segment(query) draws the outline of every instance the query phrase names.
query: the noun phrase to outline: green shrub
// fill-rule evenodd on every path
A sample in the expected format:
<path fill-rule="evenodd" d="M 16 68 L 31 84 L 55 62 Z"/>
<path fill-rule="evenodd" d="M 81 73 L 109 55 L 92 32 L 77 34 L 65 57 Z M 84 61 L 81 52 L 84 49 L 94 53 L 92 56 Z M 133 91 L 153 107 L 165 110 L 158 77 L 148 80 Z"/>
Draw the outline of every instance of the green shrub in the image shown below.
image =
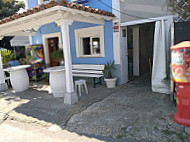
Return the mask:
<path fill-rule="evenodd" d="M 116 69 L 115 66 L 115 62 L 114 60 L 111 64 L 111 62 L 107 62 L 107 64 L 106 64 L 103 72 L 106 79 L 107 78 L 113 78 L 112 72 Z"/>

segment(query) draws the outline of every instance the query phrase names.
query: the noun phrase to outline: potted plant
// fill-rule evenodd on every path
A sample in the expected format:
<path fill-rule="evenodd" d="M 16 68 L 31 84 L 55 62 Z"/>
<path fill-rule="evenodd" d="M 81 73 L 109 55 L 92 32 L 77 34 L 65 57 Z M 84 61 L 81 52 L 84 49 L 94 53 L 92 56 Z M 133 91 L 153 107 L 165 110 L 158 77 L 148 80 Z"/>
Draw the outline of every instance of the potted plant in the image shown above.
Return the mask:
<path fill-rule="evenodd" d="M 57 49 L 59 50 L 55 50 L 55 51 L 51 53 L 51 57 L 58 62 L 60 63 L 58 64 L 62 64 L 64 58 L 63 53 L 63 49 Z"/>
<path fill-rule="evenodd" d="M 4 68 L 9 67 L 9 61 L 14 60 L 15 60 L 15 57 L 13 53 L 9 50 L 5 51 L 1 51 L 1 53 L 3 65 Z"/>
<path fill-rule="evenodd" d="M 111 62 L 107 62 L 107 64 L 106 64 L 103 72 L 105 77 L 105 79 L 104 79 L 106 83 L 107 88 L 114 88 L 116 86 L 116 82 L 117 78 L 113 77 L 112 72 L 116 69 L 114 64 L 115 64 L 114 60 L 111 64 Z"/>

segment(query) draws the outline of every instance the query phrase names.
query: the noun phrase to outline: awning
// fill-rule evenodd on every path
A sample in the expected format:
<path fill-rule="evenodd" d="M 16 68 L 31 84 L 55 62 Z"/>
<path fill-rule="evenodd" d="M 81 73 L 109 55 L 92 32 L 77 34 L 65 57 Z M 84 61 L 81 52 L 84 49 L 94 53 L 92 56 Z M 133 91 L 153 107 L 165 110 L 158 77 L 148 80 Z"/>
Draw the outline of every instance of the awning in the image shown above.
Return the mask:
<path fill-rule="evenodd" d="M 27 36 L 15 36 L 11 41 L 10 39 L 11 46 L 24 46 L 29 45 L 29 37 Z"/>

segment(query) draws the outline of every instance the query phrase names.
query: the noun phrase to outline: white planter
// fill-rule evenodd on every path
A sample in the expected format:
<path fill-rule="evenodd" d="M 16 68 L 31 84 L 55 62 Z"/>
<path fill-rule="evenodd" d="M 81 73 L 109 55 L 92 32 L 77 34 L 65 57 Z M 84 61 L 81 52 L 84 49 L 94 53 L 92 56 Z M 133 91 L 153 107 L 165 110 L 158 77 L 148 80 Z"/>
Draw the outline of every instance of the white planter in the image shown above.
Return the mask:
<path fill-rule="evenodd" d="M 107 88 L 115 88 L 116 84 L 116 82 L 117 78 L 113 78 L 107 79 L 105 77 L 104 81 L 105 80 Z"/>

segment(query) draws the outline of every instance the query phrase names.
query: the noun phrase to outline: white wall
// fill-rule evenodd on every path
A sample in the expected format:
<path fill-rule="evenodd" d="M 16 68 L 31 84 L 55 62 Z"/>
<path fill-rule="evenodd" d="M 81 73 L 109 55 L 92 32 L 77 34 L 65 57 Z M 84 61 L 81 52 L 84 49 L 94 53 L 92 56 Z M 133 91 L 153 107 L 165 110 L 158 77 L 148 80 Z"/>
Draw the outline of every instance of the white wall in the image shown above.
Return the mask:
<path fill-rule="evenodd" d="M 25 5 L 25 10 L 29 9 L 28 8 L 28 0 L 21 0 L 19 1 L 24 1 Z"/>
<path fill-rule="evenodd" d="M 127 22 L 141 19 L 146 18 L 160 17 L 168 15 L 171 15 L 170 11 L 169 13 L 165 4 L 166 0 L 120 0 L 120 5 L 121 11 L 130 15 L 137 16 L 137 17 L 128 16 L 124 14 L 121 14 L 121 22 Z M 141 17 L 143 18 L 140 18 Z"/>
<path fill-rule="evenodd" d="M 119 65 L 120 67 L 120 73 L 116 73 L 119 74 L 120 74 L 120 79 L 121 77 L 120 81 L 122 81 L 119 83 L 123 84 L 127 82 L 128 80 L 128 64 L 127 47 L 126 43 L 127 41 L 127 37 L 123 37 L 121 36 L 122 30 L 120 26 L 119 28 L 119 32 L 114 32 L 113 35 L 114 54 L 114 57 L 115 63 Z M 113 11 L 111 12 L 118 18 L 113 22 L 118 22 L 118 25 L 120 25 L 121 19 L 121 13 L 119 12 L 120 10 L 120 0 L 112 0 Z M 127 33 L 127 28 L 126 31 Z"/>
<path fill-rule="evenodd" d="M 44 3 L 43 2 L 43 0 L 38 0 L 38 4 Z"/>
<path fill-rule="evenodd" d="M 133 75 L 138 76 L 139 76 L 139 27 L 134 27 L 133 30 Z"/>
<path fill-rule="evenodd" d="M 121 64 L 121 60 L 120 49 L 120 26 L 119 28 L 119 32 L 113 32 L 113 40 L 114 56 L 115 64 Z M 120 12 L 119 12 L 113 9 L 120 9 L 120 4 L 119 0 L 112 0 L 113 11 L 112 12 L 115 16 L 116 14 L 117 19 L 116 19 L 113 21 L 113 25 L 115 25 L 114 23 L 119 23 L 117 24 L 119 27 L 120 23 Z"/>
<path fill-rule="evenodd" d="M 128 82 L 128 54 L 127 39 L 127 28 L 122 28 L 126 30 L 125 33 L 126 31 L 126 37 L 124 37 L 122 36 L 122 32 L 123 32 L 125 31 L 121 31 L 121 84 L 123 84 L 127 82 Z"/>

